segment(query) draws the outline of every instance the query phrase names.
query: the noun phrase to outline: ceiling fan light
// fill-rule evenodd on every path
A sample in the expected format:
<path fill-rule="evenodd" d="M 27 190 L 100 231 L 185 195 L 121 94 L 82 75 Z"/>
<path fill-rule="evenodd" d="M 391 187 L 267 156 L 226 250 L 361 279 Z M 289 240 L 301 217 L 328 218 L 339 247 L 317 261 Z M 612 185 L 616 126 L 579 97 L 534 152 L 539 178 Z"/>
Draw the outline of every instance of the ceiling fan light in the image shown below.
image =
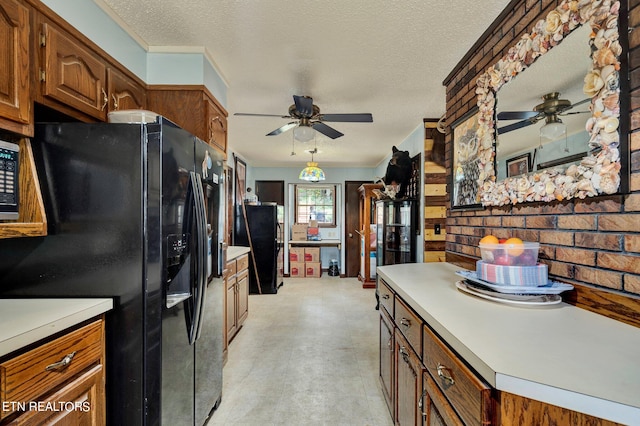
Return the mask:
<path fill-rule="evenodd" d="M 311 127 L 300 125 L 294 129 L 294 138 L 299 141 L 302 142 L 308 142 L 312 140 L 314 138 L 315 134 L 315 130 Z"/>
<path fill-rule="evenodd" d="M 307 163 L 307 167 L 303 168 L 299 175 L 299 179 L 311 182 L 325 181 L 325 175 L 323 170 L 318 167 L 318 163 L 312 161 Z"/>
<path fill-rule="evenodd" d="M 547 139 L 551 140 L 555 140 L 559 138 L 564 136 L 566 132 L 566 125 L 560 121 L 558 118 L 557 121 L 553 121 L 549 122 L 540 128 L 540 136 Z"/>

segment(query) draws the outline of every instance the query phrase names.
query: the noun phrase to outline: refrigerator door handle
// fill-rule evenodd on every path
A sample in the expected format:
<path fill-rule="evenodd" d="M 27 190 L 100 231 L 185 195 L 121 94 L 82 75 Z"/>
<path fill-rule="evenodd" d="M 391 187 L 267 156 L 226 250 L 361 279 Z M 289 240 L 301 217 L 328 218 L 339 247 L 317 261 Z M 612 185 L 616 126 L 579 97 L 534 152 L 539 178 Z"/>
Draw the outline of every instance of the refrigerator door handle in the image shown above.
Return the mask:
<path fill-rule="evenodd" d="M 207 275 L 208 237 L 204 191 L 200 177 L 195 172 L 191 172 L 191 180 L 194 185 L 194 206 L 196 217 L 197 245 L 197 260 L 196 293 L 195 298 L 196 308 L 194 316 L 195 325 L 192 337 L 194 343 L 200 336 L 203 322 L 207 287 Z"/>
<path fill-rule="evenodd" d="M 193 195 L 191 198 L 192 202 L 192 208 L 195 225 L 195 251 L 194 256 L 196 260 L 195 273 L 192 284 L 193 292 L 193 309 L 192 324 L 189 331 L 189 343 L 193 345 L 200 335 L 202 312 L 204 298 L 206 275 L 206 217 L 204 216 L 203 199 L 203 191 L 199 176 L 194 172 L 190 172 L 190 188 Z"/>

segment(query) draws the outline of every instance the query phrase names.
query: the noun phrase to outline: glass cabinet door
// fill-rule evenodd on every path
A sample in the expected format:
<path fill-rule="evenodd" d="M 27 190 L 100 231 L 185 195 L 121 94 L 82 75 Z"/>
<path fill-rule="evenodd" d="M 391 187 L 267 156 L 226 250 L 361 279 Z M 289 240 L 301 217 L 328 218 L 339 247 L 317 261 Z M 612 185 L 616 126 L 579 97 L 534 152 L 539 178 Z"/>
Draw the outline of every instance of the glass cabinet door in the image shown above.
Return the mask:
<path fill-rule="evenodd" d="M 415 220 L 415 202 L 411 200 L 403 201 L 378 201 L 376 206 L 377 210 L 378 238 L 378 265 L 388 265 L 402 263 L 410 263 L 415 262 L 416 243 Z"/>

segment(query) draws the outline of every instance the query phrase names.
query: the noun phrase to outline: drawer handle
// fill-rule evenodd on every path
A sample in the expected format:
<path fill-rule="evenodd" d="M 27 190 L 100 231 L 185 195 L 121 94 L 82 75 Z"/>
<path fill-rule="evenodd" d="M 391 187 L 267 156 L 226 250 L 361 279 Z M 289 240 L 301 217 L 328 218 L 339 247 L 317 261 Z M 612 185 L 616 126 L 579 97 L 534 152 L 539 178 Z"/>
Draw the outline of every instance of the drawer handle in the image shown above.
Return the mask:
<path fill-rule="evenodd" d="M 418 407 L 423 418 L 426 419 L 427 417 L 427 412 L 425 412 L 424 407 L 423 409 L 424 403 L 424 399 L 427 394 L 427 390 L 423 390 L 420 398 L 418 401 Z"/>
<path fill-rule="evenodd" d="M 408 328 L 412 325 L 411 324 L 410 321 L 406 318 L 402 317 L 400 321 L 400 325 L 404 326 Z"/>
<path fill-rule="evenodd" d="M 72 361 L 76 353 L 75 351 L 71 353 L 66 355 L 61 361 L 53 363 L 45 367 L 45 371 L 51 371 L 58 370 L 64 368 L 69 365 Z"/>
<path fill-rule="evenodd" d="M 409 361 L 409 354 L 406 350 L 404 346 L 400 346 L 399 351 L 404 361 L 408 363 Z"/>
<path fill-rule="evenodd" d="M 451 370 L 447 367 L 438 363 L 437 368 L 437 373 L 440 378 L 446 382 L 449 382 L 449 385 L 453 385 L 455 383 L 453 378 L 450 372 Z"/>
<path fill-rule="evenodd" d="M 400 346 L 399 351 L 404 361 L 407 365 L 411 372 L 414 378 L 418 376 L 411 364 L 410 354 L 407 352 L 404 346 Z"/>
<path fill-rule="evenodd" d="M 386 294 L 382 295 L 382 298 L 386 300 L 387 300 L 391 297 L 390 296 L 389 294 Z"/>

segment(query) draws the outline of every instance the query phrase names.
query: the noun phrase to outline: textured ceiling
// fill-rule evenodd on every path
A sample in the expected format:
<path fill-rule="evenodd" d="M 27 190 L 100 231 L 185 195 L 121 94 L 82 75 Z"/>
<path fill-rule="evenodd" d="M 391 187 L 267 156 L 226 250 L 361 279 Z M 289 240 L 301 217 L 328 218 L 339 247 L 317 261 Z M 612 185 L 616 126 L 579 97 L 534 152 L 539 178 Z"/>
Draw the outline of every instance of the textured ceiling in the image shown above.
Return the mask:
<path fill-rule="evenodd" d="M 292 130 L 277 136 L 264 136 L 291 120 L 275 117 L 234 117 L 235 112 L 287 115 L 294 94 L 312 96 L 322 113 L 373 113 L 373 123 L 327 123 L 345 135 L 334 140 L 319 134 L 316 139 L 318 150 L 315 159 L 324 167 L 375 167 L 390 153 L 392 145 L 398 145 L 422 124 L 423 118 L 439 118 L 445 111 L 445 92 L 442 81 L 507 4 L 510 0 L 400 0 L 301 0 L 95 0 L 120 18 L 134 36 L 155 51 L 177 52 L 182 47 L 204 47 L 228 86 L 229 148 L 255 166 L 298 166 L 311 159 L 305 150 L 313 148 L 313 142 L 305 144 L 296 141 L 293 150 L 298 154 L 292 157 Z"/>

